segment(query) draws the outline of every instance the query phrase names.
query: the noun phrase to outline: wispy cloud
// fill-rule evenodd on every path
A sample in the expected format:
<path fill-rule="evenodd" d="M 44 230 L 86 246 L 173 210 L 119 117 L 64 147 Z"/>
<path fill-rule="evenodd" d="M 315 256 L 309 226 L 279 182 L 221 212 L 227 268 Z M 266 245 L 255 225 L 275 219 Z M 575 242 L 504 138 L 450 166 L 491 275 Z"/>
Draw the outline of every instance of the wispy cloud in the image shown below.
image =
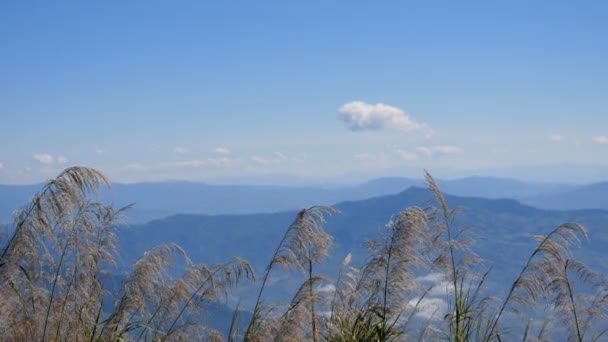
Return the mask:
<path fill-rule="evenodd" d="M 358 153 L 353 156 L 356 160 L 363 161 L 367 161 L 371 159 L 373 157 L 368 153 Z"/>
<path fill-rule="evenodd" d="M 51 154 L 45 153 L 41 153 L 39 154 L 35 154 L 31 157 L 34 159 L 43 164 L 48 164 L 46 165 L 53 164 L 55 160 L 53 156 Z"/>
<path fill-rule="evenodd" d="M 207 158 L 205 159 L 198 159 L 182 161 L 170 162 L 166 162 L 160 163 L 160 167 L 191 167 L 195 168 L 204 167 L 229 167 L 235 165 L 238 161 L 234 159 L 228 158 Z"/>
<path fill-rule="evenodd" d="M 464 153 L 464 149 L 460 147 L 451 145 L 444 145 L 442 146 L 438 146 L 434 147 L 434 149 L 435 153 L 439 155 L 460 154 Z"/>
<path fill-rule="evenodd" d="M 451 145 L 439 145 L 441 146 L 427 147 L 417 147 L 416 150 L 418 153 L 428 158 L 435 157 L 440 157 L 445 155 L 449 155 L 460 154 L 464 153 L 464 149 L 460 147 Z"/>
<path fill-rule="evenodd" d="M 602 136 L 597 136 L 593 138 L 593 141 L 599 144 L 608 144 L 608 136 L 600 135 Z"/>
<path fill-rule="evenodd" d="M 402 109 L 381 103 L 371 104 L 361 101 L 354 101 L 344 104 L 339 110 L 339 117 L 351 131 L 378 130 L 386 128 L 408 133 L 421 133 L 430 136 L 433 130 L 427 124 L 417 122 L 407 113 Z"/>
<path fill-rule="evenodd" d="M 4 169 L 4 167 L 3 163 L 0 162 L 0 169 Z"/>
<path fill-rule="evenodd" d="M 64 164 L 68 161 L 66 157 L 62 155 L 58 156 L 56 160 L 58 161 L 56 162 L 60 164 Z"/>
<path fill-rule="evenodd" d="M 187 148 L 183 147 L 175 147 L 174 150 L 175 153 L 178 154 L 186 154 L 190 151 Z"/>
<path fill-rule="evenodd" d="M 549 140 L 556 142 L 562 141 L 566 138 L 562 135 L 558 134 L 554 134 L 550 136 L 549 135 Z"/>
<path fill-rule="evenodd" d="M 433 286 L 427 294 L 425 298 L 414 298 L 408 302 L 408 307 L 412 309 L 418 304 L 416 315 L 421 318 L 435 320 L 441 320 L 447 314 L 449 307 L 447 302 L 444 298 L 450 293 L 453 293 L 453 287 L 450 282 L 446 281 L 445 276 L 438 273 L 432 273 L 416 278 L 418 282 L 422 283 L 424 287 Z"/>
<path fill-rule="evenodd" d="M 289 158 L 287 156 L 280 152 L 275 152 L 273 153 L 278 159 L 283 160 L 288 160 Z"/>
<path fill-rule="evenodd" d="M 395 151 L 400 158 L 406 161 L 413 161 L 418 159 L 419 158 L 417 154 L 401 149 L 396 149 Z"/>
<path fill-rule="evenodd" d="M 101 155 L 105 153 L 105 151 L 101 148 L 97 147 L 95 150 L 95 152 L 97 155 Z"/>
<path fill-rule="evenodd" d="M 270 160 L 256 155 L 253 156 L 252 155 L 250 159 L 254 162 L 258 164 L 265 165 L 270 163 Z"/>
<path fill-rule="evenodd" d="M 225 147 L 218 147 L 213 151 L 216 153 L 220 154 L 227 155 L 231 154 L 231 150 Z"/>
<path fill-rule="evenodd" d="M 259 165 L 280 164 L 287 163 L 300 162 L 303 160 L 298 157 L 291 157 L 277 151 L 273 152 L 273 157 L 268 158 L 262 157 L 258 155 L 254 155 L 250 157 L 250 160 Z"/>
<path fill-rule="evenodd" d="M 126 168 L 130 170 L 146 170 L 150 168 L 149 166 L 141 163 L 134 162 L 126 165 Z"/>

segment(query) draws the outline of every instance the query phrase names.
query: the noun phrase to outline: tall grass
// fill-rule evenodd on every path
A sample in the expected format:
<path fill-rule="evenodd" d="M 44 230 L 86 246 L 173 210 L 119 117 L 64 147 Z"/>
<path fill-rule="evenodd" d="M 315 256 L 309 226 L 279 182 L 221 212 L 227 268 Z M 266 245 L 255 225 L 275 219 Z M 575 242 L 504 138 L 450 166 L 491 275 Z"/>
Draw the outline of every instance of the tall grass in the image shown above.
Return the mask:
<path fill-rule="evenodd" d="M 211 340 L 221 340 L 221 334 L 203 324 L 200 317 L 206 303 L 226 295 L 226 291 L 242 278 L 253 278 L 253 271 L 246 261 L 237 259 L 225 264 L 212 266 L 192 263 L 182 249 L 170 243 L 159 246 L 148 252 L 135 263 L 126 281 L 114 288 L 106 288 L 115 273 L 115 257 L 116 227 L 125 208 L 116 210 L 92 199 L 100 186 L 109 186 L 107 179 L 94 169 L 73 167 L 64 171 L 56 178 L 48 182 L 26 207 L 18 211 L 11 227 L 12 232 L 2 248 L 0 258 L 0 338 L 9 341 L 56 341 L 181 340 L 194 336 Z M 181 258 L 181 271 L 173 261 L 177 257 Z"/>
<path fill-rule="evenodd" d="M 604 275 L 594 272 L 572 256 L 571 248 L 587 238 L 587 229 L 576 223 L 564 223 L 545 236 L 534 236 L 538 244 L 502 299 L 487 295 L 497 291 L 486 288 L 492 274 L 473 250 L 475 238 L 474 227 L 461 226 L 458 219 L 462 209 L 451 209 L 433 177 L 425 172 L 427 186 L 432 196 L 427 207 L 409 207 L 395 214 L 380 233 L 366 244 L 368 256 L 362 264 L 353 266 L 350 254 L 346 256 L 334 279 L 318 273 L 318 266 L 330 255 L 333 239 L 325 229 L 325 216 L 337 213 L 334 208 L 317 206 L 301 210 L 280 239 L 261 277 L 250 321 L 243 327 L 238 326 L 239 306 L 235 312 L 228 332 L 218 332 L 203 323 L 206 304 L 228 296 L 228 291 L 244 279 L 255 281 L 253 269 L 246 260 L 236 258 L 218 266 L 194 263 L 179 246 L 168 242 L 152 249 L 135 262 L 125 279 L 116 285 L 116 230 L 125 208 L 116 210 L 95 200 L 96 190 L 109 184 L 103 174 L 89 168 L 72 167 L 47 183 L 27 206 L 17 212 L 0 249 L 0 339 L 19 341 L 176 341 L 197 340 L 222 341 L 225 333 L 229 341 L 327 341 L 344 342 L 367 341 L 505 341 L 509 340 L 540 341 L 560 338 L 576 341 L 598 341 L 607 336 L 608 284 Z M 267 282 L 279 269 L 301 272 L 304 280 L 286 305 L 264 301 Z M 426 274 L 440 281 L 430 286 L 420 280 Z M 439 293 L 448 308 L 433 307 Z M 541 324 L 533 323 L 540 313 L 545 317 Z M 513 317 L 528 324 L 512 325 Z"/>

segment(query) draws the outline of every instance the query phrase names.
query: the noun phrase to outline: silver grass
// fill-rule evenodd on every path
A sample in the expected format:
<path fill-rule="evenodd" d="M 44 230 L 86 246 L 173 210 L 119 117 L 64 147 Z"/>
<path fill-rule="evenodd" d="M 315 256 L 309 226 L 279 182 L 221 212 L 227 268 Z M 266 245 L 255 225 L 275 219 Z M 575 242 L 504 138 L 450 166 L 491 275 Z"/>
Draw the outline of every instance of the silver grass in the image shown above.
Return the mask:
<path fill-rule="evenodd" d="M 265 311 L 262 307 L 262 295 L 270 273 L 275 266 L 282 266 L 286 268 L 294 268 L 304 272 L 308 280 L 308 290 L 310 301 L 310 321 L 313 339 L 316 339 L 316 316 L 312 291 L 314 275 L 312 267 L 328 256 L 333 239 L 324 229 L 325 215 L 338 213 L 334 208 L 322 206 L 314 206 L 307 209 L 303 209 L 297 213 L 296 217 L 283 236 L 270 261 L 266 267 L 251 319 L 246 330 L 244 341 L 259 341 L 263 336 L 267 336 L 273 324 L 272 320 L 266 319 L 267 315 L 261 315 Z"/>

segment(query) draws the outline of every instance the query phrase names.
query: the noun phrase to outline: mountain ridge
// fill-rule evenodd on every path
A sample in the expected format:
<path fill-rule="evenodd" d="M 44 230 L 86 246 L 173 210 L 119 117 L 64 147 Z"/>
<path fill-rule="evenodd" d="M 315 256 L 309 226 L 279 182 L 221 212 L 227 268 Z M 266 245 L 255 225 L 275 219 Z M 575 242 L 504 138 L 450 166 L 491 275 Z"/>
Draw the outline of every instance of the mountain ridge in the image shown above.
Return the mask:
<path fill-rule="evenodd" d="M 315 187 L 300 187 L 261 185 L 218 185 L 185 181 L 151 182 L 129 184 L 117 183 L 110 189 L 101 192 L 100 201 L 112 203 L 118 207 L 135 203 L 137 207 L 128 213 L 127 221 L 134 223 L 141 223 L 179 213 L 235 214 L 273 212 L 304 207 L 319 203 L 336 203 L 348 200 L 360 200 L 377 196 L 397 193 L 413 186 L 423 186 L 425 181 L 403 177 L 387 177 L 374 179 L 357 185 L 338 187 L 319 186 Z M 494 198 L 515 198 L 525 200 L 536 195 L 546 195 L 563 190 L 571 190 L 573 186 L 565 184 L 533 184 L 511 179 L 487 177 L 469 177 L 461 179 L 437 181 L 444 191 L 455 195 Z M 41 185 L 0 185 L 0 222 L 8 222 L 14 209 L 24 205 L 34 193 L 40 189 Z"/>

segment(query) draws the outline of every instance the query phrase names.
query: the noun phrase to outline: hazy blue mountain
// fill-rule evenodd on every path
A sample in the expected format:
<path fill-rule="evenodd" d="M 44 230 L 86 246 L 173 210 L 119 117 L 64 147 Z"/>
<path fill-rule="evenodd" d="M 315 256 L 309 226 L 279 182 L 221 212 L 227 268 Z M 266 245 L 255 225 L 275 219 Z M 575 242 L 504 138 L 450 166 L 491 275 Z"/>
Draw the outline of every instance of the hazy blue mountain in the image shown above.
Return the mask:
<path fill-rule="evenodd" d="M 444 192 L 451 194 L 462 196 L 493 198 L 514 198 L 516 199 L 544 194 L 551 194 L 574 189 L 578 187 L 575 185 L 552 183 L 534 183 L 524 182 L 514 179 L 489 177 L 474 176 L 470 177 L 446 181 L 439 180 L 438 182 Z"/>
<path fill-rule="evenodd" d="M 608 211 L 598 210 L 564 211 L 552 211 L 542 210 L 521 204 L 514 200 L 503 199 L 495 200 L 447 196 L 447 200 L 451 206 L 463 206 L 468 209 L 460 217 L 457 223 L 465 226 L 476 225 L 479 238 L 474 248 L 493 270 L 491 278 L 497 289 L 511 282 L 536 244 L 528 235 L 535 234 L 546 234 L 561 223 L 572 221 L 580 222 L 588 227 L 592 239 L 577 251 L 577 255 L 598 270 L 606 271 L 608 256 L 604 250 L 608 242 L 608 228 L 604 226 L 608 219 Z M 120 230 L 120 244 L 123 256 L 128 263 L 154 245 L 169 241 L 181 244 L 195 261 L 211 263 L 223 262 L 234 256 L 240 256 L 250 260 L 258 272 L 262 271 L 286 228 L 292 222 L 296 211 L 267 214 L 229 215 L 210 216 L 206 215 L 177 215 L 143 224 L 125 227 Z M 425 205 L 431 197 L 427 189 L 412 188 L 399 194 L 377 197 L 360 201 L 339 202 L 335 207 L 343 212 L 328 219 L 327 229 L 335 238 L 335 245 L 331 258 L 320 270 L 330 275 L 334 274 L 345 255 L 352 252 L 355 264 L 367 258 L 363 242 L 379 233 L 390 218 L 400 210 L 413 205 Z M 279 296 L 288 289 L 281 281 L 281 286 L 273 287 Z"/>
<path fill-rule="evenodd" d="M 43 184 L 15 185 L 0 185 L 0 223 L 7 223 L 13 215 L 14 211 L 29 201 L 30 198 L 38 191 L 42 188 Z"/>
<path fill-rule="evenodd" d="M 274 212 L 300 208 L 320 203 L 327 204 L 350 200 L 360 200 L 382 195 L 398 193 L 412 186 L 423 186 L 424 181 L 406 178 L 381 178 L 357 185 L 333 187 L 310 186 L 306 187 L 228 185 L 215 185 L 187 182 L 170 182 L 123 184 L 114 184 L 111 190 L 102 192 L 102 200 L 120 206 L 135 203 L 136 207 L 128 213 L 128 221 L 132 223 L 140 223 L 180 213 L 199 214 L 240 214 Z M 522 198 L 561 191 L 572 190 L 572 186 L 556 184 L 534 184 L 520 182 L 516 180 L 485 177 L 471 177 L 463 179 L 439 181 L 445 192 L 457 195 L 493 198 Z M 25 203 L 42 185 L 0 186 L 0 222 L 8 222 L 14 209 Z"/>
<path fill-rule="evenodd" d="M 608 182 L 603 182 L 579 187 L 568 191 L 564 191 L 556 193 L 550 193 L 533 196 L 522 199 L 523 202 L 541 208 L 566 209 L 598 208 L 603 209 L 608 209 Z"/>

